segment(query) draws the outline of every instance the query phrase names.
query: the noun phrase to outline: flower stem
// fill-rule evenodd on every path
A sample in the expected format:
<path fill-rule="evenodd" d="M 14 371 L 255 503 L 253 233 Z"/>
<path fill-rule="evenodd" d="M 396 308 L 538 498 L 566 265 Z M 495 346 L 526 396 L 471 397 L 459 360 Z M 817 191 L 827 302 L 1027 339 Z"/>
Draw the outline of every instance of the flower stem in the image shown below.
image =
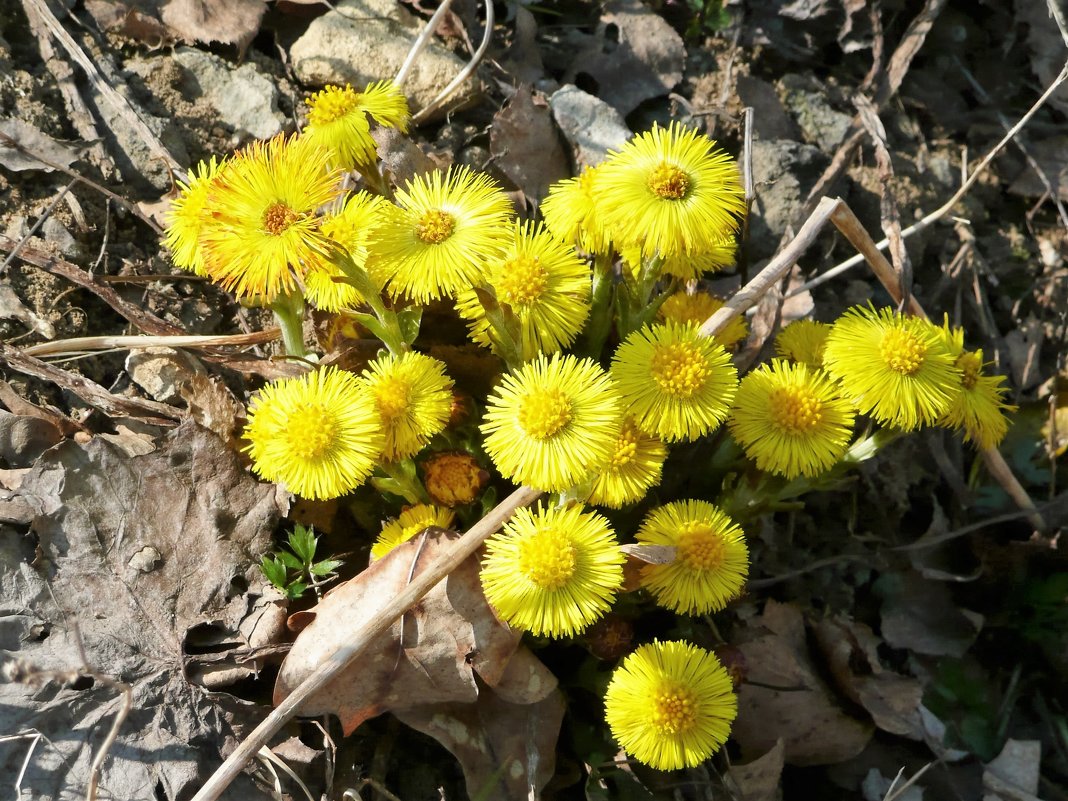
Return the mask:
<path fill-rule="evenodd" d="M 583 352 L 596 360 L 600 358 L 601 353 L 611 331 L 613 319 L 615 281 L 612 272 L 613 257 L 610 252 L 606 254 L 597 254 L 594 259 L 592 280 L 590 316 L 585 329 Z"/>
<path fill-rule="evenodd" d="M 410 503 L 414 504 L 430 502 L 429 496 L 418 476 L 413 458 L 409 457 L 393 462 L 380 463 L 379 468 L 389 478 L 374 482 L 378 488 L 400 496 Z"/>
<path fill-rule="evenodd" d="M 308 354 L 304 345 L 303 328 L 304 298 L 300 291 L 291 293 L 279 295 L 270 305 L 282 332 L 283 343 L 287 354 L 292 357 L 305 358 Z"/>
<path fill-rule="evenodd" d="M 360 320 L 378 337 L 392 354 L 399 355 L 409 350 L 409 345 L 404 336 L 397 313 L 387 308 L 383 302 L 380 289 L 364 268 L 357 265 L 347 253 L 338 248 L 331 255 L 333 261 L 343 273 L 347 281 L 358 291 L 372 311 L 373 315 L 356 315 Z"/>

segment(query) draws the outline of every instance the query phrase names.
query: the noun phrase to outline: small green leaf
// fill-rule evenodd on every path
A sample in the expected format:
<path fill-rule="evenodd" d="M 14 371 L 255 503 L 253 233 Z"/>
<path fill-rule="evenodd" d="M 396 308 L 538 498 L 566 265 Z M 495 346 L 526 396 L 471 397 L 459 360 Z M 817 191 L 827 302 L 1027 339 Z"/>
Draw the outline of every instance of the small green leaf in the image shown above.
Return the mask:
<path fill-rule="evenodd" d="M 295 582 L 286 588 L 286 594 L 289 599 L 299 599 L 307 589 L 308 585 L 303 582 Z"/>
<path fill-rule="evenodd" d="M 421 319 L 423 310 L 420 306 L 404 308 L 397 313 L 398 323 L 404 343 L 410 346 L 415 340 L 419 334 Z"/>
<path fill-rule="evenodd" d="M 268 581 L 277 588 L 284 590 L 286 581 L 286 570 L 284 566 L 277 556 L 270 557 L 264 556 L 261 561 L 260 567 Z"/>
<path fill-rule="evenodd" d="M 277 553 L 276 558 L 280 560 L 282 564 L 290 569 L 298 571 L 303 571 L 304 567 L 304 563 L 294 554 L 287 550 L 282 550 Z"/>
<path fill-rule="evenodd" d="M 315 576 L 325 576 L 333 573 L 343 563 L 339 560 L 329 559 L 312 564 L 309 568 L 310 573 Z"/>
<path fill-rule="evenodd" d="M 314 528 L 310 527 L 306 528 L 298 524 L 289 536 L 289 542 L 290 546 L 296 555 L 300 557 L 305 565 L 310 564 L 314 559 L 316 548 L 316 538 L 314 532 Z"/>

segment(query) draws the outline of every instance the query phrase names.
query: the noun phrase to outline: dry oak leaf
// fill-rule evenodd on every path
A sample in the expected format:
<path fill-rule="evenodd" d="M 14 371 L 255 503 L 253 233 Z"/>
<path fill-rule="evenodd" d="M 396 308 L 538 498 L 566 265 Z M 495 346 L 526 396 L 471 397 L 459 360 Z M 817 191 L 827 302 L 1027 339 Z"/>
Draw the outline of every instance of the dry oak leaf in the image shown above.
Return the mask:
<path fill-rule="evenodd" d="M 87 9 L 102 30 L 113 32 L 155 45 L 168 38 L 191 42 L 234 44 L 242 52 L 256 35 L 267 6 L 264 0 L 87 0 Z"/>
<path fill-rule="evenodd" d="M 543 97 L 535 97 L 530 86 L 523 85 L 519 88 L 507 105 L 495 115 L 490 133 L 490 147 L 497 166 L 528 198 L 538 203 L 544 198 L 551 184 L 570 176 L 570 166 L 548 104 Z"/>
<path fill-rule="evenodd" d="M 498 620 L 482 594 L 477 557 L 473 556 L 437 585 L 332 682 L 311 697 L 300 707 L 303 715 L 337 714 L 347 736 L 365 720 L 387 711 L 448 702 L 473 703 L 479 695 L 476 674 L 491 688 L 499 683 L 521 637 Z M 315 619 L 302 629 L 281 667 L 274 690 L 274 704 L 281 703 L 298 684 L 341 647 L 355 628 L 376 616 L 457 537 L 455 533 L 433 528 L 390 551 L 353 579 L 331 590 L 313 610 Z"/>
<path fill-rule="evenodd" d="M 81 669 L 84 657 L 91 668 L 131 687 L 132 708 L 104 762 L 100 779 L 100 798 L 187 798 L 214 770 L 245 729 L 264 715 L 262 709 L 223 693 L 211 693 L 187 680 L 189 631 L 205 624 L 236 633 L 258 600 L 259 562 L 283 510 L 275 487 L 256 482 L 216 436 L 190 422 L 171 431 L 155 452 L 133 457 L 99 436 L 84 445 L 68 440 L 42 454 L 16 493 L 26 517 L 12 522 L 30 525 L 37 542 L 11 528 L 0 526 L 0 660 L 20 660 L 44 670 Z M 21 789 L 35 799 L 83 797 L 91 759 L 121 705 L 115 691 L 100 682 L 87 686 L 0 684 L 0 733 L 42 735 L 31 751 L 28 739 L 0 747 L 0 776 L 16 777 L 24 767 Z M 231 799 L 271 798 L 244 776 L 225 796 Z"/>
<path fill-rule="evenodd" d="M 857 720 L 845 712 L 823 679 L 808 650 L 804 620 L 797 606 L 772 601 L 767 602 L 762 616 L 749 621 L 748 641 L 738 645 L 749 668 L 746 682 L 739 689 L 739 714 L 732 730 L 732 738 L 738 742 L 746 758 L 755 758 L 770 751 L 780 739 L 784 742 L 786 763 L 800 766 L 831 764 L 843 761 L 861 753 L 873 734 L 873 725 Z"/>

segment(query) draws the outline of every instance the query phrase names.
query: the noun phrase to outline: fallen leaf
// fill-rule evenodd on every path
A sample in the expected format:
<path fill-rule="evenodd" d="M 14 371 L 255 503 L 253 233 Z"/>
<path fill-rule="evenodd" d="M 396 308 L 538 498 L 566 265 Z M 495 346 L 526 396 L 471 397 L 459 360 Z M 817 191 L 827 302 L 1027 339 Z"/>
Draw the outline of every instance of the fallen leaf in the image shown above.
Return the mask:
<path fill-rule="evenodd" d="M 822 678 L 808 651 L 804 621 L 798 607 L 773 601 L 766 604 L 763 614 L 749 622 L 749 641 L 737 644 L 749 667 L 747 679 L 739 688 L 739 713 L 732 730 L 732 738 L 740 744 L 744 756 L 764 755 L 782 739 L 786 763 L 803 766 L 838 763 L 863 751 L 873 732 L 872 724 L 857 720 L 843 710 Z"/>
<path fill-rule="evenodd" d="M 0 646 L 11 657 L 45 670 L 79 670 L 85 658 L 92 668 L 131 687 L 133 705 L 101 770 L 101 797 L 185 799 L 214 771 L 243 729 L 263 717 L 260 708 L 225 694 L 213 694 L 187 681 L 186 633 L 205 622 L 236 632 L 256 601 L 262 580 L 257 563 L 282 512 L 273 487 L 255 481 L 216 436 L 189 422 L 172 431 L 156 452 L 132 458 L 98 436 L 84 445 L 69 440 L 43 454 L 17 492 L 39 544 L 36 560 L 31 538 L 0 527 L 0 581 L 5 589 L 0 599 Z M 0 776 L 22 775 L 22 791 L 37 799 L 83 796 L 91 760 L 120 705 L 115 691 L 98 681 L 85 688 L 0 684 L 0 732 L 37 732 L 43 736 L 33 749 L 8 747 L 0 751 Z M 268 799 L 270 794 L 243 775 L 225 796 L 232 799 Z"/>
<path fill-rule="evenodd" d="M 950 591 L 944 584 L 923 578 L 914 571 L 903 573 L 883 573 L 873 587 L 881 602 L 881 634 L 892 647 L 935 656 L 962 656 L 973 643 L 982 626 L 981 618 L 973 613 L 966 614 L 956 606 Z"/>
<path fill-rule="evenodd" d="M 28 468 L 44 452 L 64 439 L 64 433 L 51 421 L 32 416 L 18 415 L 0 411 L 0 458 L 5 468 Z"/>
<path fill-rule="evenodd" d="M 386 632 L 371 644 L 362 656 L 336 679 L 302 704 L 303 715 L 337 714 L 347 735 L 364 721 L 385 711 L 448 702 L 473 703 L 479 695 L 475 674 L 492 687 L 499 682 L 519 642 L 519 635 L 497 620 L 481 591 L 478 558 L 471 557 L 440 583 Z M 456 534 L 433 528 L 423 537 L 416 537 L 394 549 L 351 580 L 332 589 L 312 611 L 316 617 L 300 633 L 280 669 L 274 692 L 275 705 L 283 701 L 304 678 L 342 645 L 355 627 L 379 614 L 403 588 L 453 542 Z"/>
<path fill-rule="evenodd" d="M 511 45 L 500 61 L 502 67 L 514 80 L 515 84 L 534 84 L 545 76 L 545 69 L 537 39 L 538 28 L 536 19 L 531 12 L 519 3 L 512 7 L 515 15 L 513 40 Z"/>
<path fill-rule="evenodd" d="M 851 620 L 843 616 L 818 620 L 814 627 L 815 638 L 837 687 L 841 692 L 868 712 L 876 726 L 883 731 L 917 740 L 923 740 L 923 729 L 919 711 L 923 696 L 923 686 L 918 679 L 897 674 L 883 668 L 877 652 L 879 640 L 868 626 Z"/>
<path fill-rule="evenodd" d="M 9 170 L 15 172 L 34 170 L 45 172 L 53 172 L 55 168 L 45 163 L 41 159 L 63 167 L 68 167 L 79 158 L 79 153 L 74 149 L 54 139 L 28 123 L 18 119 L 0 119 L 0 165 Z M 10 138 L 18 147 L 4 138 Z"/>
<path fill-rule="evenodd" d="M 245 408 L 219 378 L 201 373 L 193 373 L 179 388 L 180 396 L 186 403 L 193 420 L 202 426 L 212 431 L 226 442 L 232 444 L 237 442 L 240 428 L 245 418 Z"/>
<path fill-rule="evenodd" d="M 565 705 L 554 676 L 527 648 L 521 647 L 510 660 L 496 687 L 481 686 L 475 703 L 451 703 L 397 710 L 395 714 L 402 722 L 435 739 L 456 757 L 462 768 L 469 797 L 519 801 L 536 798 L 555 772 L 556 745 Z"/>
<path fill-rule="evenodd" d="M 780 738 L 767 753 L 743 765 L 732 764 L 729 770 L 729 775 L 741 792 L 741 801 L 775 801 L 781 797 L 780 782 L 783 769 L 785 752 L 784 741 Z"/>
<path fill-rule="evenodd" d="M 55 328 L 49 321 L 41 317 L 25 305 L 9 284 L 0 284 L 0 319 L 13 319 L 25 325 L 31 330 L 45 339 L 51 339 L 55 337 Z"/>
<path fill-rule="evenodd" d="M 157 46 L 169 37 L 189 42 L 234 44 L 242 52 L 256 35 L 266 8 L 265 0 L 136 0 L 87 0 L 86 7 L 101 30 L 113 32 Z"/>
<path fill-rule="evenodd" d="M 625 116 L 647 100 L 666 95 L 681 81 L 685 57 L 685 48 L 681 37 L 660 15 L 653 12 L 638 0 L 610 0 L 605 4 L 593 46 L 577 54 L 566 77 L 566 82 L 575 83 L 578 76 L 587 76 L 596 82 L 598 96 Z"/>
<path fill-rule="evenodd" d="M 528 197 L 539 203 L 545 196 L 550 184 L 570 176 L 569 162 L 547 104 L 542 98 L 535 98 L 530 86 L 521 86 L 506 106 L 495 115 L 490 133 L 490 148 L 497 166 Z"/>
<path fill-rule="evenodd" d="M 996 793 L 996 797 L 1005 801 L 1027 801 L 1034 798 L 1037 794 L 1039 786 L 1042 743 L 1037 740 L 1017 740 L 1009 738 L 1000 753 L 984 767 L 983 784 L 986 789 Z"/>

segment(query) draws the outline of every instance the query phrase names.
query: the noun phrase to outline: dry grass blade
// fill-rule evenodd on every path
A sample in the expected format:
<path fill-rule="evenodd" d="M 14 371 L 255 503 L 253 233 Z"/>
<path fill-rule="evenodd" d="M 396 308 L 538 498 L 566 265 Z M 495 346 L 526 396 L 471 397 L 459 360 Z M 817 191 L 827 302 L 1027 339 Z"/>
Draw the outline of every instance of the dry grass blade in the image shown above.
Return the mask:
<path fill-rule="evenodd" d="M 470 61 L 439 93 L 426 107 L 412 117 L 412 122 L 417 125 L 423 122 L 438 108 L 451 97 L 458 87 L 464 83 L 477 68 L 485 54 L 492 40 L 493 30 L 495 23 L 495 15 L 493 4 L 490 0 L 486 0 L 485 5 L 486 13 L 484 33 L 483 38 L 477 50 L 473 53 Z"/>
<path fill-rule="evenodd" d="M 221 347 L 241 347 L 262 344 L 277 340 L 280 336 L 280 329 L 274 328 L 265 331 L 234 335 L 222 335 L 130 336 L 99 336 L 74 338 L 43 343 L 22 349 L 23 355 L 35 357 L 67 355 L 103 350 L 126 350 L 159 347 L 207 349 Z"/>

